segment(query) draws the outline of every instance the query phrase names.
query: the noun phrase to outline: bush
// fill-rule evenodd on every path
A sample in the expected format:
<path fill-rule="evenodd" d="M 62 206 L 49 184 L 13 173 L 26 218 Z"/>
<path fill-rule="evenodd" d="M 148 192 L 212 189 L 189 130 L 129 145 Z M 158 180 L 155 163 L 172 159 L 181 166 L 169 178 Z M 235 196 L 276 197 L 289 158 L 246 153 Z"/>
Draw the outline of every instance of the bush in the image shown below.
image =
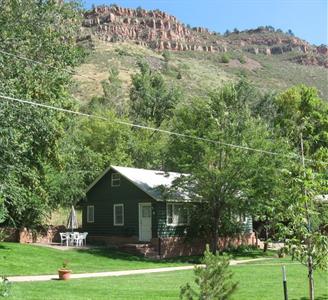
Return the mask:
<path fill-rule="evenodd" d="M 171 58 L 171 56 L 170 52 L 166 50 L 167 51 L 164 51 L 162 55 L 164 59 L 165 62 L 169 62 Z"/>
<path fill-rule="evenodd" d="M 207 245 L 202 262 L 206 267 L 195 267 L 194 271 L 195 277 L 195 282 L 198 287 L 197 291 L 191 287 L 189 283 L 182 287 L 180 291 L 180 299 L 186 299 L 190 300 L 194 299 L 205 300 L 212 300 L 216 299 L 221 300 L 228 299 L 233 293 L 237 287 L 237 283 L 232 281 L 232 273 L 229 269 L 229 259 L 225 257 L 220 256 L 217 254 L 215 255 L 210 252 L 208 245 Z"/>
<path fill-rule="evenodd" d="M 246 60 L 244 56 L 240 56 L 238 59 L 241 64 L 245 64 L 246 62 Z"/>
<path fill-rule="evenodd" d="M 226 53 L 222 55 L 221 60 L 222 63 L 229 63 L 230 59 L 230 56 L 229 58 L 228 53 L 227 55 Z"/>
<path fill-rule="evenodd" d="M 6 241 L 4 240 L 9 236 L 4 228 L 0 228 L 0 242 Z"/>
<path fill-rule="evenodd" d="M 11 285 L 11 284 L 5 276 L 2 276 L 0 279 L 0 296 L 3 297 L 8 297 L 10 295 Z"/>

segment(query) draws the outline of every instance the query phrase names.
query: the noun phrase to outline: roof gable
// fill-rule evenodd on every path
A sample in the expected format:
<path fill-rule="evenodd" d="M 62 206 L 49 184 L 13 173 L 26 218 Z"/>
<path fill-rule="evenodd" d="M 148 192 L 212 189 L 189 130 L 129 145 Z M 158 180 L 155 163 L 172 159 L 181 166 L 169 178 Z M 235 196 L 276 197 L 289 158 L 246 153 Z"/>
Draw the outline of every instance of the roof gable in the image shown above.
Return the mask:
<path fill-rule="evenodd" d="M 87 188 L 86 193 L 111 169 L 119 173 L 128 180 L 155 200 L 160 201 L 165 201 L 161 192 L 161 187 L 167 188 L 171 187 L 173 181 L 182 176 L 187 176 L 187 174 L 180 173 L 174 172 L 166 172 L 158 170 L 153 170 L 133 168 L 128 167 L 114 166 L 110 166 Z"/>

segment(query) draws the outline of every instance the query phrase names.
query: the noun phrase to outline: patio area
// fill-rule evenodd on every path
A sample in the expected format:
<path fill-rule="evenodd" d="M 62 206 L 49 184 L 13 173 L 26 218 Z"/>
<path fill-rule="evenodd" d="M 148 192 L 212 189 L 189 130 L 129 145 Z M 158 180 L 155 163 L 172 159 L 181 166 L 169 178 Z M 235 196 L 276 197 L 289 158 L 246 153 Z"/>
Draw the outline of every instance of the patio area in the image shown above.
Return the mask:
<path fill-rule="evenodd" d="M 104 246 L 92 245 L 76 246 L 72 245 L 68 246 L 64 245 L 61 245 L 61 243 L 52 242 L 50 243 L 33 243 L 33 245 L 43 247 L 50 248 L 58 250 L 65 251 L 75 249 L 79 249 L 86 250 L 100 248 L 107 248 Z"/>

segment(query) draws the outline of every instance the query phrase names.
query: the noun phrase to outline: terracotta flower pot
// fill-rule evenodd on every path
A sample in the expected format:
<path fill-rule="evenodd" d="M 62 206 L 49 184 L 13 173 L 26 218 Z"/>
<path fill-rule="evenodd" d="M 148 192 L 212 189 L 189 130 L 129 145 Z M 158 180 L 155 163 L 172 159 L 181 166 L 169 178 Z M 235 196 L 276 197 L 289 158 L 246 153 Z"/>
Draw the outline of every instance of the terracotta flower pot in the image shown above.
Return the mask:
<path fill-rule="evenodd" d="M 67 269 L 59 269 L 58 272 L 60 281 L 61 280 L 66 280 L 70 279 L 70 276 L 72 271 Z"/>

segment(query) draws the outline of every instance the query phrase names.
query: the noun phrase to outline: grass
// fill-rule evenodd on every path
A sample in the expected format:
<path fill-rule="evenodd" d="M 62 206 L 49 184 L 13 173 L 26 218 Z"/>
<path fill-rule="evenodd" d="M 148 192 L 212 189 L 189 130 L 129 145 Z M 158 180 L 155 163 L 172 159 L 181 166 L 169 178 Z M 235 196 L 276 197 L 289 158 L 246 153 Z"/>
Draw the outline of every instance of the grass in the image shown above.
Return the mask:
<path fill-rule="evenodd" d="M 120 299 L 124 300 L 135 299 L 178 299 L 180 286 L 188 282 L 193 283 L 193 271 L 178 271 L 176 272 L 117 277 L 80 279 L 68 281 L 69 282 L 56 281 L 25 283 L 16 283 L 12 285 L 11 296 L 7 299 L 48 299 Z M 190 262 L 199 262 L 200 257 L 183 257 L 159 261 L 155 261 L 111 250 L 101 248 L 89 250 L 71 250 L 63 251 L 37 246 L 12 243 L 0 243 L 0 274 L 14 275 L 55 274 L 65 258 L 71 261 L 71 267 L 74 273 L 152 268 L 185 265 Z M 246 259 L 262 257 L 271 257 L 272 259 L 241 264 L 236 266 L 232 266 L 234 277 L 239 283 L 239 288 L 231 300 L 248 299 L 257 300 L 282 299 L 281 277 L 281 264 L 286 265 L 290 300 L 305 300 L 307 293 L 307 283 L 306 268 L 298 263 L 292 261 L 288 258 L 279 259 L 274 257 L 275 252 L 270 251 L 264 255 L 261 250 L 244 248 L 226 253 L 234 259 Z M 315 272 L 315 280 L 317 300 L 328 299 L 328 273 Z"/>
<path fill-rule="evenodd" d="M 36 300 L 46 299 L 50 300 L 55 299 L 106 299 L 127 300 L 150 299 L 154 300 L 161 299 L 178 299 L 180 286 L 188 282 L 192 283 L 194 279 L 192 271 L 178 271 L 177 272 L 150 274 L 143 275 L 103 278 L 96 278 L 73 280 L 66 282 L 57 281 L 26 283 L 15 283 L 12 287 L 12 295 L 9 299 L 31 299 Z M 234 274 L 234 279 L 240 283 L 237 291 L 232 298 L 232 300 L 268 300 L 283 299 L 281 276 L 281 264 L 277 260 L 276 265 L 241 265 L 231 267 Z M 307 283 L 306 268 L 298 264 L 286 265 L 287 271 L 289 298 L 291 300 L 305 300 L 307 295 Z M 316 295 L 316 299 L 321 300 L 328 299 L 328 277 L 327 273 L 323 273 L 315 272 Z"/>
<path fill-rule="evenodd" d="M 131 75 L 138 72 L 137 61 L 146 60 L 154 69 L 163 71 L 163 76 L 169 85 L 178 86 L 184 93 L 186 99 L 196 96 L 205 96 L 208 90 L 222 85 L 226 82 L 238 80 L 241 76 L 246 78 L 263 91 L 273 90 L 280 91 L 295 85 L 303 83 L 318 88 L 320 96 L 327 100 L 328 95 L 327 78 L 327 69 L 315 66 L 304 66 L 288 61 L 291 57 L 299 54 L 293 52 L 284 54 L 267 56 L 263 54 L 255 55 L 251 53 L 231 50 L 227 53 L 212 53 L 193 51 L 170 52 L 169 70 L 164 71 L 164 59 L 160 53 L 147 48 L 130 43 L 107 43 L 95 40 L 95 50 L 86 59 L 85 63 L 78 67 L 76 71 L 76 84 L 72 90 L 75 96 L 84 103 L 89 102 L 92 96 L 102 95 L 101 80 L 108 78 L 108 69 L 115 64 L 119 71 L 119 77 L 122 81 L 124 93 L 123 101 L 127 101 L 131 82 Z M 222 56 L 229 56 L 231 63 L 222 63 Z M 183 75 L 180 80 L 176 80 L 179 73 Z M 83 76 L 94 78 L 96 81 L 89 79 Z M 245 62 L 241 64 L 240 59 Z"/>
<path fill-rule="evenodd" d="M 74 273 L 110 271 L 136 269 L 153 268 L 175 266 L 186 264 L 186 260 L 182 261 L 177 260 L 163 261 L 156 261 L 104 248 L 97 248 L 85 250 L 58 250 L 45 247 L 12 243 L 0 243 L 0 275 L 29 275 L 56 274 L 57 269 L 61 267 L 64 260 L 69 260 L 69 266 Z"/>
<path fill-rule="evenodd" d="M 32 275 L 55 274 L 65 259 L 69 261 L 69 266 L 74 273 L 96 272 L 138 269 L 177 266 L 189 264 L 200 263 L 201 256 L 184 257 L 174 258 L 158 261 L 136 256 L 111 249 L 102 248 L 84 249 L 59 250 L 46 247 L 36 246 L 27 244 L 7 243 L 0 243 L 0 273 L 7 276 L 14 275 Z M 276 252 L 268 251 L 265 255 L 261 250 L 244 248 L 242 251 L 233 251 L 227 254 L 233 259 L 239 260 L 263 257 L 274 257 Z"/>

